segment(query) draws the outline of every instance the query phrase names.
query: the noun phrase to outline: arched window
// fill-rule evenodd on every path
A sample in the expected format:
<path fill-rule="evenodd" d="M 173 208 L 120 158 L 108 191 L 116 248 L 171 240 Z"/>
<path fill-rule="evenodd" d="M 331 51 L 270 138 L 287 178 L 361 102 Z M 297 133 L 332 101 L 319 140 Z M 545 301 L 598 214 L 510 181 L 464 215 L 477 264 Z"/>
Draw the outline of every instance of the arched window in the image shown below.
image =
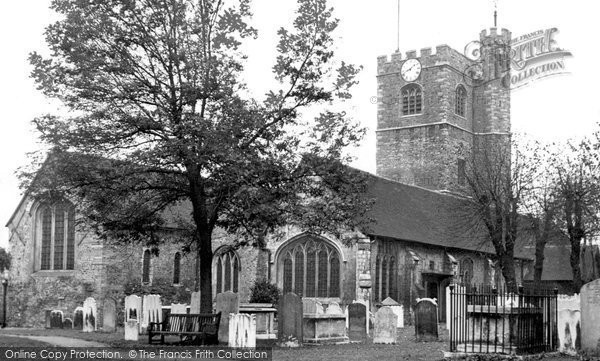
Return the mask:
<path fill-rule="evenodd" d="M 463 285 L 470 285 L 472 281 L 473 275 L 473 261 L 472 259 L 467 257 L 468 258 L 463 258 L 460 262 L 460 270 L 461 280 Z"/>
<path fill-rule="evenodd" d="M 213 284 L 216 285 L 215 294 L 222 293 L 227 291 L 238 292 L 240 262 L 237 253 L 232 249 L 228 247 L 223 247 L 216 251 L 213 257 L 213 277 L 215 281 Z"/>
<path fill-rule="evenodd" d="M 466 108 L 466 103 L 467 93 L 465 88 L 461 85 L 460 85 L 456 88 L 455 95 L 455 113 L 460 116 L 464 117 L 465 116 Z"/>
<path fill-rule="evenodd" d="M 151 253 L 149 249 L 145 249 L 143 253 L 142 264 L 142 283 L 147 284 L 149 284 L 151 279 L 150 275 L 151 269 Z"/>
<path fill-rule="evenodd" d="M 181 262 L 181 256 L 180 252 L 176 252 L 174 257 L 173 276 L 173 284 L 177 286 L 180 282 Z"/>
<path fill-rule="evenodd" d="M 407 115 L 418 114 L 422 112 L 422 91 L 420 86 L 416 84 L 409 84 L 401 89 L 402 105 L 402 114 Z"/>
<path fill-rule="evenodd" d="M 73 270 L 75 263 L 75 214 L 74 207 L 70 204 L 65 202 L 62 202 L 51 205 L 42 205 L 39 209 L 37 219 L 39 234 L 38 238 L 39 250 L 39 270 Z"/>
<path fill-rule="evenodd" d="M 392 256 L 383 254 L 385 255 L 378 255 L 376 259 L 375 270 L 375 281 L 373 285 L 373 289 L 374 301 L 382 301 L 388 297 L 392 297 L 395 301 L 397 297 L 396 293 L 397 291 L 396 277 L 397 271 L 395 258 Z"/>
<path fill-rule="evenodd" d="M 293 292 L 300 296 L 309 297 L 319 297 L 323 298 L 332 297 L 341 297 L 341 291 L 340 287 L 341 279 L 341 267 L 340 256 L 336 248 L 327 241 L 313 237 L 306 236 L 286 246 L 279 255 L 279 269 L 282 275 L 281 279 L 283 292 Z"/>

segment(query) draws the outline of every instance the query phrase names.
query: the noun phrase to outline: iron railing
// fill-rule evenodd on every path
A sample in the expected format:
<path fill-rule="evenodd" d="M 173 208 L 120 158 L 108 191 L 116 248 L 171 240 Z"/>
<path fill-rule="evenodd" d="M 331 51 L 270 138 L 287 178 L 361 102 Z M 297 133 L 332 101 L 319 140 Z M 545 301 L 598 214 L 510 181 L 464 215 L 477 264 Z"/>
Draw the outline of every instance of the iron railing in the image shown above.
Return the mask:
<path fill-rule="evenodd" d="M 455 284 L 450 286 L 449 315 L 450 351 L 466 353 L 493 353 L 516 354 L 546 352 L 556 350 L 558 346 L 557 321 L 557 290 L 527 290 L 520 286 L 515 294 L 489 286 L 461 285 Z"/>

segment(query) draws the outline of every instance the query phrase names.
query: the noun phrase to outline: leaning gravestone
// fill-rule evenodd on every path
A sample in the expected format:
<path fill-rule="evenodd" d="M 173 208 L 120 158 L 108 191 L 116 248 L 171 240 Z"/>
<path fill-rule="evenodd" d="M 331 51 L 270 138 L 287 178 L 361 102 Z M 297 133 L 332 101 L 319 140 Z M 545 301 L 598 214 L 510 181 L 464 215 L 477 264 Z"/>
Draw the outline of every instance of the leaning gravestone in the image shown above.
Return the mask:
<path fill-rule="evenodd" d="M 50 328 L 63 328 L 63 322 L 64 318 L 63 316 L 63 312 L 59 310 L 53 310 L 55 311 L 51 311 L 50 326 Z"/>
<path fill-rule="evenodd" d="M 367 310 L 365 305 L 361 303 L 354 303 L 349 305 L 348 306 L 348 336 L 350 341 L 364 341 L 367 336 L 366 324 L 367 320 Z"/>
<path fill-rule="evenodd" d="M 73 328 L 77 330 L 82 330 L 83 328 L 83 307 L 77 307 L 74 312 Z"/>
<path fill-rule="evenodd" d="M 397 315 L 388 307 L 382 307 L 376 312 L 375 317 L 375 325 L 373 335 L 373 343 L 378 344 L 391 344 L 396 343 L 397 329 Z"/>
<path fill-rule="evenodd" d="M 116 328 L 116 301 L 111 298 L 107 298 L 104 300 L 103 313 L 103 331 L 108 332 L 115 332 Z"/>
<path fill-rule="evenodd" d="M 199 314 L 201 309 L 201 308 L 200 290 L 196 292 L 192 292 L 191 296 L 190 309 L 190 314 Z"/>
<path fill-rule="evenodd" d="M 435 341 L 438 339 L 437 308 L 437 304 L 434 299 L 425 298 L 421 299 L 417 299 L 417 303 L 415 307 L 415 325 L 416 341 Z"/>
<path fill-rule="evenodd" d="M 584 285 L 581 289 L 580 293 L 581 311 L 581 346 L 587 355 L 592 356 L 600 356 L 600 327 L 597 326 L 600 324 L 600 278 Z"/>
<path fill-rule="evenodd" d="M 218 339 L 220 343 L 228 343 L 229 339 L 229 316 L 232 312 L 235 314 L 239 312 L 239 294 L 229 291 L 223 293 L 217 294 L 216 301 L 216 313 L 221 312 L 221 319 L 218 331 Z"/>
<path fill-rule="evenodd" d="M 279 299 L 278 308 L 278 345 L 282 347 L 298 347 L 302 345 L 303 335 L 303 306 L 301 297 L 300 297 L 293 293 L 286 293 Z"/>

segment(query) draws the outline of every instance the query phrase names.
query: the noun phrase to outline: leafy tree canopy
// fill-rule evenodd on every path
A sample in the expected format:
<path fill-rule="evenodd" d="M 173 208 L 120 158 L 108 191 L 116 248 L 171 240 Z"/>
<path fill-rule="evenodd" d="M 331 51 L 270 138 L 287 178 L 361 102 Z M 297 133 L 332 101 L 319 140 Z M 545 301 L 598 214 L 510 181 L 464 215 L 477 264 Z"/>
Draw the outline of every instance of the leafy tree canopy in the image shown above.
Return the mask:
<path fill-rule="evenodd" d="M 250 0 L 52 0 L 51 8 L 63 17 L 46 29 L 46 40 L 51 52 L 49 57 L 31 53 L 32 77 L 45 96 L 60 100 L 68 110 L 68 116 L 44 115 L 33 120 L 43 140 L 52 150 L 41 175 L 23 171 L 24 185 L 37 195 L 50 190 L 77 200 L 78 208 L 103 235 L 118 239 L 155 239 L 156 231 L 168 223 L 165 216 L 174 205 L 189 204 L 192 212 L 187 216 L 190 241 L 198 256 L 203 310 L 211 308 L 211 235 L 216 226 L 254 242 L 283 224 L 294 224 L 306 230 L 339 234 L 339 229 L 352 229 L 359 225 L 368 202 L 360 196 L 365 187 L 364 176 L 344 165 L 350 160 L 344 149 L 361 141 L 364 130 L 343 111 L 335 111 L 331 105 L 352 97 L 350 92 L 360 68 L 335 58 L 332 32 L 339 26 L 325 0 L 299 0 L 294 23 L 280 30 L 273 75 L 279 85 L 260 98 L 251 96 L 242 79 L 246 55 L 241 52 L 242 43 L 259 35 L 250 24 Z M 302 113 L 319 114 L 309 121 Z"/>

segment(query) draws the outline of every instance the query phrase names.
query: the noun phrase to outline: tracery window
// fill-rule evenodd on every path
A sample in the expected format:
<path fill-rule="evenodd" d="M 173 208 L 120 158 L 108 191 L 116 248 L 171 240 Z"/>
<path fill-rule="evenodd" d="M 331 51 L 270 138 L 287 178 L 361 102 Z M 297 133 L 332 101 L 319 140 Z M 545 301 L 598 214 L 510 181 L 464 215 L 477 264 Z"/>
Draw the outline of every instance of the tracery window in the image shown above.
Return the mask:
<path fill-rule="evenodd" d="M 467 257 L 468 258 L 463 258 L 460 262 L 460 268 L 461 282 L 462 280 L 463 285 L 467 285 L 471 284 L 473 277 L 473 261 L 472 259 Z"/>
<path fill-rule="evenodd" d="M 239 276 L 240 262 L 237 254 L 232 248 L 224 247 L 216 251 L 213 257 L 213 273 L 215 276 L 216 294 L 225 292 L 227 291 L 238 292 Z"/>
<path fill-rule="evenodd" d="M 422 112 L 422 91 L 420 86 L 414 83 L 404 86 L 401 91 L 402 103 L 402 114 L 407 115 L 418 114 Z"/>
<path fill-rule="evenodd" d="M 341 261 L 339 253 L 335 247 L 328 242 L 324 240 L 311 237 L 304 237 L 289 245 L 284 249 L 280 256 L 280 269 L 283 273 L 282 281 L 284 293 L 293 292 L 300 296 L 307 297 L 340 297 L 340 273 Z"/>
<path fill-rule="evenodd" d="M 465 88 L 461 85 L 460 85 L 456 88 L 455 97 L 455 113 L 460 116 L 464 117 L 465 116 L 466 104 L 467 93 Z"/>
<path fill-rule="evenodd" d="M 396 299 L 397 285 L 396 275 L 397 273 L 397 268 L 395 257 L 388 255 L 378 255 L 375 264 L 375 282 L 373 286 L 374 298 L 375 301 L 382 301 L 388 297 Z"/>
<path fill-rule="evenodd" d="M 75 263 L 75 214 L 74 207 L 65 201 L 51 205 L 44 205 L 39 208 L 38 214 L 38 218 L 40 234 L 39 238 L 40 250 L 40 255 L 39 270 L 73 270 Z"/>

